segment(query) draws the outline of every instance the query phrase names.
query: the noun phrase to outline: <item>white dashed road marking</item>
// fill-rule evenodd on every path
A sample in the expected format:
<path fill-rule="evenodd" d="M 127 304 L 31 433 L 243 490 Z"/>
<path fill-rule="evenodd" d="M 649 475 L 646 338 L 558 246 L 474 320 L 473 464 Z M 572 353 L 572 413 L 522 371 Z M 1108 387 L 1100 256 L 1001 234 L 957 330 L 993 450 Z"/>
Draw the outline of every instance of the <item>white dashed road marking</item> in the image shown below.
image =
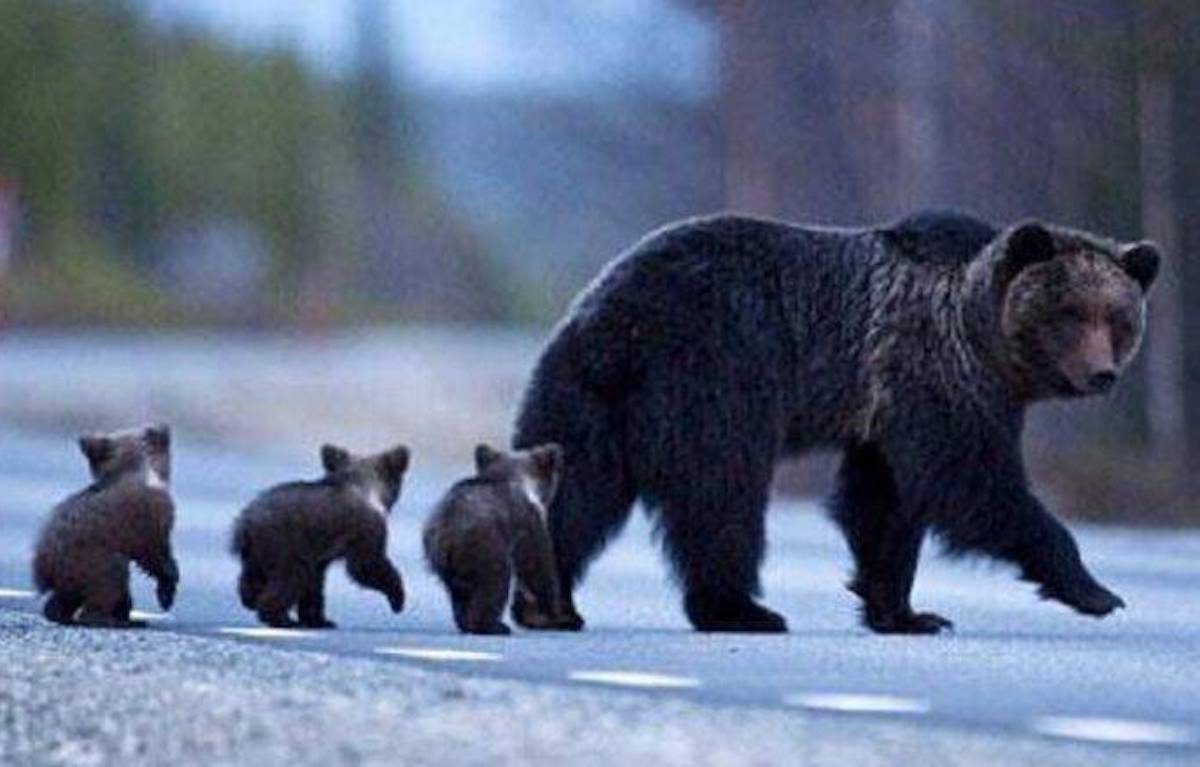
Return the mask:
<path fill-rule="evenodd" d="M 165 613 L 133 610 L 130 613 L 130 619 L 151 622 L 158 622 L 170 620 L 171 616 Z"/>
<path fill-rule="evenodd" d="M 258 639 L 301 639 L 313 637 L 313 632 L 300 630 L 265 627 L 223 627 L 216 630 L 220 633 L 235 636 Z"/>
<path fill-rule="evenodd" d="M 31 591 L 25 590 L 4 588 L 0 588 L 0 598 L 21 599 L 32 599 L 36 597 L 35 593 Z"/>
<path fill-rule="evenodd" d="M 1032 728 L 1038 733 L 1052 737 L 1110 743 L 1169 745 L 1183 745 L 1197 743 L 1197 733 L 1183 726 L 1153 722 L 1110 718 L 1066 717 L 1051 716 L 1037 718 L 1032 723 Z"/>
<path fill-rule="evenodd" d="M 685 689 L 701 687 L 700 679 L 644 672 L 626 671 L 582 670 L 569 672 L 568 678 L 573 681 L 618 686 L 641 688 Z"/>
<path fill-rule="evenodd" d="M 811 694 L 798 694 L 785 696 L 784 701 L 786 705 L 815 710 L 855 713 L 879 713 L 916 714 L 927 713 L 930 709 L 929 703 L 925 700 L 886 695 L 861 694 L 813 693 Z"/>
<path fill-rule="evenodd" d="M 401 657 L 411 659 L 438 662 L 493 662 L 502 660 L 502 656 L 496 653 L 475 651 L 433 648 L 407 647 L 385 647 L 374 650 L 378 654 Z"/>

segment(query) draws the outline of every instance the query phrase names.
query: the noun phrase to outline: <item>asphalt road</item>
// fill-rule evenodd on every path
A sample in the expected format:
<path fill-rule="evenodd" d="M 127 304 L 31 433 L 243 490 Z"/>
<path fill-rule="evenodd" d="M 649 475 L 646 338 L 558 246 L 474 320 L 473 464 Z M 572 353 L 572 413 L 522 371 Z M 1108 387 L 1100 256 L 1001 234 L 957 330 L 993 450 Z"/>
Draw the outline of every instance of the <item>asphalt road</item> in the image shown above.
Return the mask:
<path fill-rule="evenodd" d="M 414 665 L 473 675 L 603 689 L 634 688 L 709 706 L 828 712 L 830 716 L 892 719 L 914 725 L 965 727 L 991 734 L 1078 741 L 1166 756 L 1200 759 L 1200 535 L 1089 528 L 1077 530 L 1086 560 L 1098 577 L 1127 601 L 1129 609 L 1103 621 L 1082 618 L 1055 604 L 1042 603 L 1006 569 L 939 560 L 928 546 L 913 603 L 955 619 L 957 632 L 932 638 L 876 637 L 857 626 L 855 600 L 842 588 L 849 562 L 838 533 L 813 507 L 780 505 L 770 516 L 770 551 L 765 576 L 766 602 L 789 617 L 791 634 L 771 637 L 700 635 L 689 631 L 646 521 L 639 517 L 597 562 L 576 600 L 590 627 L 581 634 L 516 633 L 508 638 L 463 637 L 452 626 L 447 600 L 419 558 L 419 529 L 425 514 L 443 488 L 466 468 L 423 466 L 418 455 L 392 519 L 390 549 L 405 578 L 410 603 L 402 615 L 393 616 L 382 597 L 355 588 L 338 570 L 329 581 L 328 613 L 342 628 L 328 632 L 263 631 L 235 597 L 236 564 L 227 551 L 228 526 L 242 503 L 269 483 L 315 474 L 316 459 L 229 452 L 191 443 L 177 434 L 173 485 L 178 509 L 175 546 L 183 577 L 177 603 L 169 617 L 155 613 L 152 583 L 135 574 L 135 602 L 159 630 Z M 39 603 L 29 594 L 28 558 L 38 524 L 53 503 L 85 482 L 85 465 L 71 441 L 0 428 L 0 607 L 36 611 Z"/>

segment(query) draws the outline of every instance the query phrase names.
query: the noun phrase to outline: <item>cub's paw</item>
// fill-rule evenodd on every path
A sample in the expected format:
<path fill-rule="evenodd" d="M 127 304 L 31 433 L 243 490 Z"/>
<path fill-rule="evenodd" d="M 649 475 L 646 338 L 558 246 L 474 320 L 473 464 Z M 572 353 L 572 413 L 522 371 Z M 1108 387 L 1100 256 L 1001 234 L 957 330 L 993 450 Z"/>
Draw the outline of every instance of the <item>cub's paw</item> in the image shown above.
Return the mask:
<path fill-rule="evenodd" d="M 868 611 L 864 613 L 864 624 L 877 634 L 889 634 L 933 635 L 946 631 L 953 631 L 954 626 L 953 622 L 935 613 L 915 613 L 911 611 L 883 613 L 873 613 Z"/>
<path fill-rule="evenodd" d="M 294 620 L 286 614 L 269 614 L 265 615 L 261 614 L 259 616 L 260 621 L 271 628 L 292 629 L 300 627 L 300 623 Z"/>
<path fill-rule="evenodd" d="M 543 612 L 529 599 L 519 592 L 514 598 L 511 610 L 511 616 L 516 623 L 525 629 L 536 630 L 578 631 L 584 629 L 585 621 L 571 606 L 560 606 L 557 613 L 553 615 Z"/>
<path fill-rule="evenodd" d="M 332 630 L 337 628 L 337 624 L 325 618 L 312 618 L 300 620 L 299 625 L 307 629 L 326 630 Z"/>
<path fill-rule="evenodd" d="M 465 624 L 459 627 L 465 633 L 481 635 L 505 636 L 513 633 L 510 627 L 501 621 L 495 621 L 494 623 L 476 624 Z"/>
<path fill-rule="evenodd" d="M 393 613 L 398 614 L 403 611 L 405 604 L 405 595 L 403 591 L 401 591 L 388 595 L 389 606 Z"/>
<path fill-rule="evenodd" d="M 175 599 L 177 587 L 177 583 L 173 581 L 162 581 L 158 583 L 156 591 L 157 600 L 161 608 L 165 611 L 169 611 L 172 607 Z"/>
<path fill-rule="evenodd" d="M 128 629 L 146 628 L 147 623 L 141 620 L 133 620 L 123 617 L 111 615 L 89 610 L 85 608 L 76 620 L 76 625 L 93 628 Z"/>

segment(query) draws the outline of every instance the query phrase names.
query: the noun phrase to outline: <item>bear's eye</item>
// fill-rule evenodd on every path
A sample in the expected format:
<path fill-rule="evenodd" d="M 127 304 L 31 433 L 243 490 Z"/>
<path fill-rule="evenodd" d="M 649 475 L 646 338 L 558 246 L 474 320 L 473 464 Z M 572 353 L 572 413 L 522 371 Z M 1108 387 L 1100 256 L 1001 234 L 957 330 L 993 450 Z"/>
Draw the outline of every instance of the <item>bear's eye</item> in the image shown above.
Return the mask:
<path fill-rule="evenodd" d="M 1135 331 L 1133 320 L 1127 314 L 1120 312 L 1115 312 L 1110 314 L 1108 319 L 1110 326 L 1114 332 L 1126 336 L 1132 336 Z"/>
<path fill-rule="evenodd" d="M 1062 307 L 1059 311 L 1058 315 L 1060 320 L 1066 322 L 1076 324 L 1081 324 L 1087 322 L 1088 318 L 1086 313 L 1078 307 Z"/>

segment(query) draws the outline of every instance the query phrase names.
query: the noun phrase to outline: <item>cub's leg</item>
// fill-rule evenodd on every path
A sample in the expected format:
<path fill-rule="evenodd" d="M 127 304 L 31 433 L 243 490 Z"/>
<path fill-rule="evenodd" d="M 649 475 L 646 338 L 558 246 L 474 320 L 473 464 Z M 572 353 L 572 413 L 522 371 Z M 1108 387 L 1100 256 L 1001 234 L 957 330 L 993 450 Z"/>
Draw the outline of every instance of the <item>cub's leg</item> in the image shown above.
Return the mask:
<path fill-rule="evenodd" d="M 43 614 L 49 620 L 59 624 L 70 625 L 83 603 L 83 595 L 77 590 L 62 589 L 51 593 L 43 608 Z"/>
<path fill-rule="evenodd" d="M 298 624 L 290 616 L 290 611 L 298 601 L 304 585 L 304 577 L 295 566 L 281 569 L 270 576 L 257 600 L 256 609 L 260 621 L 269 626 L 279 628 L 295 628 Z"/>
<path fill-rule="evenodd" d="M 245 563 L 239 577 L 238 590 L 240 601 L 246 609 L 255 610 L 260 596 L 266 585 L 266 576 L 261 570 L 249 563 Z"/>
<path fill-rule="evenodd" d="M 156 595 L 160 606 L 163 610 L 170 610 L 173 604 L 179 580 L 179 570 L 165 531 L 162 531 L 162 538 L 149 548 L 147 552 L 136 560 L 139 567 L 157 581 Z"/>
<path fill-rule="evenodd" d="M 461 589 L 458 601 L 462 606 L 455 610 L 456 622 L 461 631 L 467 633 L 491 635 L 508 635 L 512 630 L 500 619 L 509 600 L 512 571 L 505 559 L 493 563 L 486 568 L 481 568 Z"/>
<path fill-rule="evenodd" d="M 877 445 L 867 444 L 850 448 L 845 453 L 831 507 L 832 515 L 841 528 L 855 560 L 855 574 L 848 587 L 863 600 L 862 618 L 865 625 L 879 633 L 904 633 L 929 634 L 953 627 L 950 621 L 934 613 L 915 613 L 910 604 L 910 596 L 925 528 L 913 521 L 904 519 L 891 469 Z"/>
<path fill-rule="evenodd" d="M 400 574 L 386 556 L 386 529 L 381 527 L 376 533 L 362 536 L 351 545 L 347 553 L 346 565 L 348 574 L 354 581 L 367 588 L 378 591 L 386 596 L 393 612 L 398 613 L 402 611 L 405 601 L 405 592 Z"/>
<path fill-rule="evenodd" d="M 572 610 L 565 609 L 560 597 L 561 593 L 550 540 L 544 529 L 540 526 L 523 534 L 514 547 L 513 554 L 518 590 L 511 609 L 513 619 L 525 628 L 579 631 L 583 626 L 583 620 Z"/>
<path fill-rule="evenodd" d="M 327 629 L 336 628 L 336 624 L 325 617 L 324 584 L 328 563 L 323 563 L 313 570 L 306 582 L 304 590 L 299 601 L 298 612 L 300 625 L 308 628 Z"/>
<path fill-rule="evenodd" d="M 131 621 L 129 616 L 132 608 L 132 600 L 129 589 L 129 570 L 128 563 L 114 559 L 95 575 L 85 589 L 83 607 L 77 620 L 80 625 L 99 627 L 121 628 L 140 627 L 146 625 L 141 621 Z"/>

